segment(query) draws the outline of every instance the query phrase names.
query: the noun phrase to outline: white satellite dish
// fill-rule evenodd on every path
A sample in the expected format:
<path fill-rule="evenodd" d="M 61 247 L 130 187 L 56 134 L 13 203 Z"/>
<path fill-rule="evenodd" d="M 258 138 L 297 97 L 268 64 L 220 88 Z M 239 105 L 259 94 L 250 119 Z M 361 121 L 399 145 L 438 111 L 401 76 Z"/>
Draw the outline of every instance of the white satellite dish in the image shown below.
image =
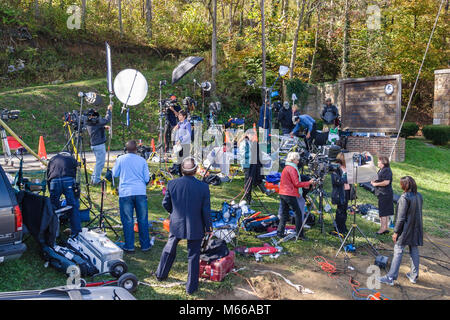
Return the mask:
<path fill-rule="evenodd" d="M 134 106 L 140 104 L 145 98 L 147 94 L 148 90 L 148 85 L 146 80 L 144 76 L 139 71 L 132 69 L 125 69 L 120 72 L 115 78 L 114 83 L 114 92 L 117 98 L 123 103 L 128 106 Z"/>

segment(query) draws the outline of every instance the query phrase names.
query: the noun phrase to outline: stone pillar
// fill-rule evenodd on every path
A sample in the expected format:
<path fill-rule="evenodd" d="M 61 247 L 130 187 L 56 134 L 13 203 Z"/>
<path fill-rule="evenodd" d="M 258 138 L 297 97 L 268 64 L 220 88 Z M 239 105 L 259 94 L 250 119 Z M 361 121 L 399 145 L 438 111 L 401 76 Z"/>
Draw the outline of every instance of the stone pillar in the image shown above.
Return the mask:
<path fill-rule="evenodd" d="M 450 69 L 443 69 L 441 70 L 435 70 L 435 84 L 434 91 L 433 114 L 433 125 L 450 125 Z"/>

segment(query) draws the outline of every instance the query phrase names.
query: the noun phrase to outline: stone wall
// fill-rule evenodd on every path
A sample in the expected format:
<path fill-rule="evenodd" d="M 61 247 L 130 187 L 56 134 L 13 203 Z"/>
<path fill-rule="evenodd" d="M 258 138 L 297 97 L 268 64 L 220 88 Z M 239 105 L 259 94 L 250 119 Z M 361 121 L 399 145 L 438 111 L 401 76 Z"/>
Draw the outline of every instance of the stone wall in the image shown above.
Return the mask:
<path fill-rule="evenodd" d="M 316 119 L 320 119 L 320 115 L 322 111 L 323 107 L 326 98 L 331 98 L 333 103 L 338 107 L 340 113 L 340 107 L 338 104 L 339 92 L 339 88 L 338 83 L 326 83 L 310 86 L 307 100 L 304 106 L 301 107 L 301 112 L 309 115 Z"/>
<path fill-rule="evenodd" d="M 373 155 L 378 157 L 381 156 L 385 156 L 389 157 L 393 147 L 395 143 L 396 137 L 370 137 L 348 136 L 347 149 L 350 152 L 369 152 Z M 405 161 L 405 138 L 399 138 L 394 151 L 391 161 L 394 162 L 401 162 Z"/>
<path fill-rule="evenodd" d="M 433 125 L 450 125 L 450 69 L 444 69 L 442 70 L 435 70 L 435 86 L 434 91 L 433 114 Z"/>

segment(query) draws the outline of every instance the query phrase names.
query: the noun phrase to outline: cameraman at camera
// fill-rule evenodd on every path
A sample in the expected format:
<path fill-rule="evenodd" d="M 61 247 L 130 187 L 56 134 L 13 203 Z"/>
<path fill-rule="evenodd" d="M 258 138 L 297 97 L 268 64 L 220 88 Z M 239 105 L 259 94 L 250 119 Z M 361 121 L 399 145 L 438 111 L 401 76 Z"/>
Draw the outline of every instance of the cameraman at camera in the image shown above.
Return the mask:
<path fill-rule="evenodd" d="M 343 153 L 339 153 L 336 157 L 336 161 L 340 167 L 331 173 L 332 191 L 331 197 L 332 199 L 332 204 L 337 205 L 335 220 L 337 229 L 329 233 L 332 235 L 337 235 L 338 232 L 343 235 L 347 234 L 348 230 L 346 226 L 347 215 L 347 211 L 348 203 L 351 197 L 351 186 L 347 182 L 347 172 L 345 158 Z"/>
<path fill-rule="evenodd" d="M 336 106 L 332 104 L 332 102 L 331 98 L 327 98 L 321 114 L 321 119 L 325 122 L 323 123 L 329 127 L 327 128 L 333 127 L 331 128 L 335 128 L 339 126 L 339 112 Z"/>
<path fill-rule="evenodd" d="M 290 134 L 291 136 L 295 136 L 293 135 L 299 136 L 301 128 L 305 128 L 307 130 L 306 134 L 305 141 L 308 151 L 312 150 L 311 149 L 312 140 L 316 138 L 317 131 L 316 126 L 316 121 L 310 116 L 306 114 L 302 115 L 296 116 L 294 118 L 294 123 L 296 123 L 295 127 L 294 128 Z"/>
<path fill-rule="evenodd" d="M 81 231 L 81 223 L 79 211 L 79 201 L 76 197 L 80 197 L 75 190 L 76 184 L 76 175 L 78 164 L 75 158 L 70 153 L 62 152 L 50 158 L 47 168 L 46 177 L 47 175 L 47 182 L 50 194 L 50 199 L 54 210 L 58 210 L 61 207 L 60 200 L 61 195 L 64 194 L 67 206 L 71 206 L 72 208 L 69 218 L 71 229 L 71 236 L 74 237 Z"/>
<path fill-rule="evenodd" d="M 170 146 L 172 136 L 172 132 L 177 123 L 178 114 L 181 109 L 180 105 L 176 102 L 176 96 L 172 95 L 171 95 L 168 102 L 166 102 L 166 119 L 164 129 L 164 152 L 168 154 Z"/>
<path fill-rule="evenodd" d="M 105 118 L 100 117 L 98 111 L 94 109 L 90 109 L 87 114 L 88 119 L 87 122 L 87 127 L 86 127 L 90 137 L 91 149 L 94 153 L 96 160 L 95 167 L 91 177 L 91 183 L 94 185 L 98 185 L 101 180 L 101 174 L 104 167 L 106 155 L 106 149 L 105 144 L 107 139 L 105 132 L 105 128 L 110 128 L 106 125 L 111 121 L 112 113 L 112 105 L 108 105 L 107 109 L 107 113 Z"/>
<path fill-rule="evenodd" d="M 292 119 L 293 113 L 292 109 L 290 106 L 288 101 L 283 102 L 283 106 L 280 110 L 278 114 L 278 120 L 280 124 L 283 136 L 284 135 L 288 134 L 293 130 L 294 126 Z"/>

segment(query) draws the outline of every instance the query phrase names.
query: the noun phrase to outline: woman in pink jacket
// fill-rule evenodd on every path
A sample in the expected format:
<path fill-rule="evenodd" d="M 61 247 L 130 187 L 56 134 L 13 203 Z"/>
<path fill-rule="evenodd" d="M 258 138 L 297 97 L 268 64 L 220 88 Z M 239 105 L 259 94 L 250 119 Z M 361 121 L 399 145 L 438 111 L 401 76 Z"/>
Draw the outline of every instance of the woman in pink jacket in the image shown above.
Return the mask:
<path fill-rule="evenodd" d="M 296 234 L 299 234 L 303 221 L 303 215 L 297 200 L 302 194 L 302 188 L 309 188 L 310 184 L 314 182 L 314 180 L 303 182 L 301 182 L 300 174 L 298 170 L 298 165 L 300 158 L 299 152 L 290 152 L 287 156 L 285 168 L 283 169 L 280 182 L 279 189 L 281 212 L 280 222 L 278 226 L 277 233 L 277 237 L 284 237 L 286 221 L 289 219 L 289 209 L 293 210 L 295 214 Z M 306 240 L 303 229 L 299 236 L 302 240 Z"/>

